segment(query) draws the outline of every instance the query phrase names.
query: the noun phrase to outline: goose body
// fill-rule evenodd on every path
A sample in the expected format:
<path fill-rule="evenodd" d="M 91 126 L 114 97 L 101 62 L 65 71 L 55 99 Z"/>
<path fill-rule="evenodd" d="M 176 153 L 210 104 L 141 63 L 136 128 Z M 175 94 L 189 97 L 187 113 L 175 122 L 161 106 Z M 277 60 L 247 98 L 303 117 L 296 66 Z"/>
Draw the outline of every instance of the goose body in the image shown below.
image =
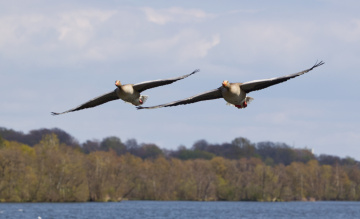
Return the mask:
<path fill-rule="evenodd" d="M 145 90 L 160 86 L 163 86 L 185 78 L 199 71 L 200 70 L 196 70 L 192 72 L 192 73 L 178 77 L 174 78 L 149 81 L 142 82 L 137 84 L 128 84 L 122 85 L 118 79 L 115 83 L 117 88 L 110 92 L 95 98 L 84 103 L 74 108 L 60 113 L 52 112 L 52 115 L 58 115 L 88 108 L 92 108 L 110 101 L 120 99 L 126 102 L 136 106 L 140 106 L 147 100 L 148 96 L 144 95 L 141 95 L 141 92 Z"/>
<path fill-rule="evenodd" d="M 130 103 L 136 106 L 138 106 L 142 104 L 139 98 L 141 96 L 139 91 L 135 90 L 131 84 L 125 84 L 127 85 L 119 86 L 119 87 L 115 89 L 116 95 L 117 95 L 119 99 L 121 99 L 126 102 Z"/>
<path fill-rule="evenodd" d="M 273 85 L 284 82 L 292 78 L 294 78 L 304 74 L 314 69 L 315 68 L 324 64 L 324 62 L 315 63 L 311 68 L 310 68 L 300 72 L 284 76 L 274 78 L 258 80 L 242 83 L 229 83 L 227 80 L 223 81 L 222 86 L 216 89 L 205 92 L 188 98 L 168 103 L 155 106 L 149 107 L 138 106 L 137 109 L 151 109 L 164 107 L 168 107 L 180 105 L 189 104 L 201 101 L 223 98 L 227 103 L 228 105 L 232 105 L 238 108 L 244 108 L 248 106 L 246 105 L 254 99 L 251 97 L 247 96 L 248 93 L 266 88 Z"/>
<path fill-rule="evenodd" d="M 240 88 L 239 83 L 231 83 L 229 86 L 229 88 L 224 87 L 225 86 L 224 84 L 222 88 L 221 86 L 220 88 L 222 96 L 227 102 L 234 105 L 238 105 L 242 104 L 246 96 L 246 92 L 245 92 Z M 228 82 L 226 81 L 222 82 L 224 83 Z"/>

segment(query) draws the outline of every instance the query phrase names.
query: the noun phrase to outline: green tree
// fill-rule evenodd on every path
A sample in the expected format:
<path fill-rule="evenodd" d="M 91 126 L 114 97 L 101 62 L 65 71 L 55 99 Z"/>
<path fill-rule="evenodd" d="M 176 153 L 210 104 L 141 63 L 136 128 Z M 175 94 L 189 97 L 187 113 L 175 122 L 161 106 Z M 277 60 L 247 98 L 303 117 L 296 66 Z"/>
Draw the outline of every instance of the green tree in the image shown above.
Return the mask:
<path fill-rule="evenodd" d="M 254 157 L 256 154 L 256 149 L 255 144 L 253 144 L 247 139 L 242 137 L 238 137 L 233 140 L 231 144 L 241 149 L 240 153 L 238 158 L 243 157 L 248 157 L 246 158 Z"/>
<path fill-rule="evenodd" d="M 110 199 L 108 188 L 108 183 L 111 182 L 112 176 L 114 171 L 114 167 L 112 163 L 116 162 L 116 155 L 114 151 L 107 152 L 101 151 L 97 151 L 89 154 L 86 159 L 84 165 L 85 165 L 87 181 L 88 188 L 90 201 L 106 201 Z"/>
<path fill-rule="evenodd" d="M 126 146 L 121 142 L 120 138 L 113 136 L 114 137 L 110 137 L 104 138 L 100 145 L 100 149 L 104 151 L 108 151 L 111 149 L 115 151 L 118 155 L 125 154 L 126 152 Z"/>
<path fill-rule="evenodd" d="M 0 136 L 0 149 L 5 146 L 4 140 L 3 139 L 1 135 Z"/>
<path fill-rule="evenodd" d="M 151 158 L 149 159 L 154 159 L 158 157 L 159 156 L 163 155 L 163 153 L 162 151 L 157 145 L 153 144 L 143 144 L 139 150 L 139 156 L 144 159 Z"/>
<path fill-rule="evenodd" d="M 34 180 L 34 172 L 31 166 L 32 161 L 34 157 L 34 153 L 33 149 L 26 145 L 21 144 L 16 142 L 9 142 L 7 147 L 2 148 L 0 151 L 0 200 L 3 201 L 17 202 L 26 201 L 30 201 L 29 189 L 32 185 Z"/>
<path fill-rule="evenodd" d="M 85 173 L 83 166 L 83 154 L 77 150 L 70 148 L 65 145 L 60 145 L 57 136 L 54 134 L 44 135 L 40 143 L 34 146 L 36 153 L 36 164 L 35 164 L 37 180 L 32 190 L 32 199 L 39 201 L 51 201 L 55 202 L 64 201 L 86 201 L 88 196 Z"/>

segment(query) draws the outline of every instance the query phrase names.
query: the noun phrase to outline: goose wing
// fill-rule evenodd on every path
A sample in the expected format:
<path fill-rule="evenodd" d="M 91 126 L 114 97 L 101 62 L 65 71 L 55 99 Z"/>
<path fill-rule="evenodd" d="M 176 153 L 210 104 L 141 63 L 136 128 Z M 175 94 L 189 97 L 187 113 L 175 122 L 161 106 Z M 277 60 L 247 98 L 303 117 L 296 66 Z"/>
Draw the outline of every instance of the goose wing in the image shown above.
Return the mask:
<path fill-rule="evenodd" d="M 270 79 L 256 80 L 244 83 L 240 85 L 241 89 L 245 91 L 247 93 L 254 91 L 263 89 L 268 87 L 279 83 L 284 82 L 292 78 L 299 76 L 308 72 L 319 66 L 323 65 L 325 63 L 322 61 L 318 62 L 320 63 L 315 63 L 312 67 L 303 71 L 296 73 L 280 77 L 272 78 Z"/>
<path fill-rule="evenodd" d="M 113 100 L 119 99 L 116 93 L 116 89 L 113 91 L 108 93 L 90 100 L 89 101 L 74 108 L 63 112 L 61 113 L 52 112 L 52 115 L 58 115 L 66 113 L 80 110 L 97 106 Z"/>
<path fill-rule="evenodd" d="M 174 82 L 185 78 L 193 74 L 194 74 L 200 70 L 198 69 L 196 69 L 196 70 L 189 74 L 181 76 L 181 77 L 172 78 L 168 79 L 162 79 L 149 81 L 143 82 L 136 84 L 132 85 L 134 86 L 132 87 L 140 93 L 145 90 L 156 87 L 165 85 L 170 84 Z"/>
<path fill-rule="evenodd" d="M 219 88 L 202 93 L 185 99 L 172 102 L 160 105 L 150 107 L 146 107 L 138 106 L 137 109 L 153 109 L 157 108 L 174 106 L 188 104 L 194 103 L 196 102 L 209 100 L 214 99 L 222 98 L 222 96 L 221 87 Z"/>

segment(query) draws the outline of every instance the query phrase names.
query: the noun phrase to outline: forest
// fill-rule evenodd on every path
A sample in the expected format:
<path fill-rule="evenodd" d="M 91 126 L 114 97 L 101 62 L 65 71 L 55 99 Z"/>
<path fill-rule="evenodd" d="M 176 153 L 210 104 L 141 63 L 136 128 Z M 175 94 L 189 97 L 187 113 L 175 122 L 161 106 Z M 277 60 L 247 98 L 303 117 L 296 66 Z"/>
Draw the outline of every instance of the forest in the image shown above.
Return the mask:
<path fill-rule="evenodd" d="M 138 144 L 136 140 L 132 139 L 122 142 L 120 138 L 113 136 L 99 140 L 88 140 L 81 144 L 73 137 L 64 131 L 56 128 L 32 130 L 28 134 L 0 127 L 0 202 L 75 202 L 98 201 L 144 200 L 236 201 L 306 201 L 329 200 L 360 200 L 360 163 L 351 157 L 342 158 L 330 155 L 315 156 L 310 149 L 297 149 L 282 143 L 265 142 L 253 143 L 244 137 L 235 138 L 231 143 L 211 144 L 204 140 L 200 140 L 194 143 L 191 148 L 180 146 L 175 150 L 160 149 L 157 145 L 149 143 Z"/>

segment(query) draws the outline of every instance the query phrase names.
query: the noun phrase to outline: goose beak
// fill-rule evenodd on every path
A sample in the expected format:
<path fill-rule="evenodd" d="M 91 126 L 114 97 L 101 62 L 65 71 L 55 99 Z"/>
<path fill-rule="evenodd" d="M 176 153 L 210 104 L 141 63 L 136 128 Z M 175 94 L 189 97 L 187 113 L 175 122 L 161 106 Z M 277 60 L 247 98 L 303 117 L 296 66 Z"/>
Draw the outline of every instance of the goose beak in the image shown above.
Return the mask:
<path fill-rule="evenodd" d="M 223 81 L 222 84 L 223 87 L 226 87 L 228 83 L 228 81 Z"/>

